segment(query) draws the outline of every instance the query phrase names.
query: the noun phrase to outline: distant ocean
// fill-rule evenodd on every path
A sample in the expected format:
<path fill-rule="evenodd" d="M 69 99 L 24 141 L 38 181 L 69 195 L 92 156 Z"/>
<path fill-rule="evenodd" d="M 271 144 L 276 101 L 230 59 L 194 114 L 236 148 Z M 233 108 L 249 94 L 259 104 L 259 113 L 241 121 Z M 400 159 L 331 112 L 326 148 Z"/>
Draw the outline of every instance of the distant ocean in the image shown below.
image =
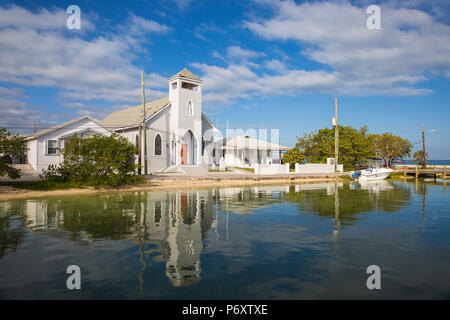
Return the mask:
<path fill-rule="evenodd" d="M 450 167 L 450 160 L 427 160 L 427 165 L 449 165 Z M 414 165 L 418 163 L 416 163 L 411 160 L 405 160 L 405 164 L 412 164 Z"/>

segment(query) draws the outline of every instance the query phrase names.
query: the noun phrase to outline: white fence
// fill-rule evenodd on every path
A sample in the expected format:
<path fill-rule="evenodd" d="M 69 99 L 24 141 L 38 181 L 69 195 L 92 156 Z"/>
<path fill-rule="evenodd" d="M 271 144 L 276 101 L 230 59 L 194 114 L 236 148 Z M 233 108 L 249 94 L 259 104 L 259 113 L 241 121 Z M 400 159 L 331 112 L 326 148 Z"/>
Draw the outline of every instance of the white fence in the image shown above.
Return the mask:
<path fill-rule="evenodd" d="M 320 173 L 334 173 L 335 171 L 334 164 L 302 164 L 296 163 L 295 166 L 295 173 L 313 174 Z M 338 164 L 337 169 L 338 172 L 343 172 L 343 166 L 342 164 Z"/>
<path fill-rule="evenodd" d="M 306 174 L 334 173 L 335 169 L 334 164 L 303 164 L 295 163 L 295 173 Z M 253 166 L 255 174 L 265 175 L 286 174 L 290 173 L 289 165 L 288 163 L 284 164 L 259 164 L 255 163 Z M 340 164 L 336 167 L 338 172 L 343 172 L 343 166 L 344 165 Z"/>
<path fill-rule="evenodd" d="M 286 164 L 254 164 L 254 170 L 255 174 L 267 175 L 276 174 L 282 174 L 289 173 L 289 165 L 288 163 Z"/>

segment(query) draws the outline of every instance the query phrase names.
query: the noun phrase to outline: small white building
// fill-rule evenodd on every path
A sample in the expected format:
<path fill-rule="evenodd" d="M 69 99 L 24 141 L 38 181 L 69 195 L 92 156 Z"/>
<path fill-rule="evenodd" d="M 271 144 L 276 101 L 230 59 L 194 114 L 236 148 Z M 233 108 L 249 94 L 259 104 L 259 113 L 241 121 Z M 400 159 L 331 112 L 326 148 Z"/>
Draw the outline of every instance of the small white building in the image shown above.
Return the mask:
<path fill-rule="evenodd" d="M 36 173 L 41 174 L 43 170 L 47 169 L 49 165 L 59 165 L 63 160 L 63 154 L 59 151 L 69 142 L 71 137 L 76 134 L 80 137 L 87 137 L 94 134 L 109 136 L 111 131 L 102 126 L 98 121 L 88 116 L 84 116 L 79 118 L 42 130 L 24 139 L 27 145 L 27 161 Z"/>
<path fill-rule="evenodd" d="M 85 116 L 64 123 L 38 132 L 25 138 L 28 148 L 27 160 L 34 170 L 39 174 L 51 164 L 56 165 L 63 161 L 63 156 L 60 151 L 75 133 L 82 137 L 87 137 L 92 134 L 109 135 L 113 132 L 118 133 L 137 146 L 141 156 L 136 158 L 137 163 L 140 158 L 142 167 L 147 163 L 148 173 L 175 170 L 179 167 L 191 167 L 196 168 L 200 171 L 206 171 L 212 163 L 219 164 L 220 158 L 224 155 L 226 166 L 245 166 L 257 163 L 267 163 L 271 161 L 271 157 L 281 150 L 285 150 L 289 148 L 247 137 L 218 138 L 218 130 L 202 111 L 202 80 L 187 69 L 184 69 L 168 80 L 168 96 L 164 98 L 145 103 L 145 118 L 142 104 L 112 113 L 101 121 Z M 143 123 L 147 133 L 144 140 L 143 133 Z M 143 141 L 147 141 L 144 149 Z M 145 158 L 145 149 L 148 154 Z"/>
<path fill-rule="evenodd" d="M 274 162 L 279 162 L 281 152 L 284 152 L 290 149 L 290 148 L 270 142 L 259 140 L 249 136 L 235 136 L 233 137 L 227 137 L 220 139 L 214 141 L 215 148 L 213 151 L 214 161 L 217 162 L 217 158 L 223 157 L 225 161 L 225 166 L 230 167 L 252 167 L 256 164 L 270 164 Z M 219 150 L 219 153 L 216 157 L 215 150 Z"/>

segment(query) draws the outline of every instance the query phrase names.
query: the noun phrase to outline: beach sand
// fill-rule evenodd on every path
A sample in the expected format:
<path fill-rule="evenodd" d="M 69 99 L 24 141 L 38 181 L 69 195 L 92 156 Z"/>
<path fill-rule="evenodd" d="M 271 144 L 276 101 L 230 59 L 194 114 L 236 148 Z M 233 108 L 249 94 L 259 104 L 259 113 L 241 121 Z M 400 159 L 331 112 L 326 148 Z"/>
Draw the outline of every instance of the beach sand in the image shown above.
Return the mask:
<path fill-rule="evenodd" d="M 145 184 L 133 186 L 126 186 L 118 188 L 111 188 L 97 189 L 93 188 L 73 189 L 56 190 L 46 191 L 37 191 L 14 188 L 10 186 L 0 186 L 0 200 L 22 199 L 33 198 L 38 198 L 54 196 L 77 195 L 85 194 L 106 193 L 125 192 L 148 191 L 179 189 L 195 189 L 233 187 L 253 186 L 264 185 L 291 184 L 343 181 L 343 179 L 335 176 L 307 177 L 307 176 L 302 177 L 259 178 L 231 179 L 222 178 L 204 179 L 189 178 L 183 179 L 163 179 L 159 180 L 155 179 L 150 180 Z"/>

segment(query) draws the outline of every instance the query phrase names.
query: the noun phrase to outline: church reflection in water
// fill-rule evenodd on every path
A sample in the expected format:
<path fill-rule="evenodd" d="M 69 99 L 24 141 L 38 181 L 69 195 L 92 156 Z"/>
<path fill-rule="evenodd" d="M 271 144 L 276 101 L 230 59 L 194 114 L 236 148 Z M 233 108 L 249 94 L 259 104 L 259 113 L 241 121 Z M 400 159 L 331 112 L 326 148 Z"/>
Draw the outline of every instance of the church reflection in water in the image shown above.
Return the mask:
<path fill-rule="evenodd" d="M 281 202 L 281 194 L 289 190 L 289 186 L 268 186 L 260 188 L 230 188 L 193 191 L 162 192 L 140 192 L 112 195 L 82 196 L 40 200 L 28 200 L 14 203 L 22 208 L 12 210 L 24 214 L 24 223 L 27 229 L 36 232 L 44 232 L 53 237 L 70 240 L 92 248 L 96 241 L 109 240 L 131 240 L 137 243 L 141 268 L 138 277 L 142 290 L 144 275 L 148 268 L 149 256 L 156 261 L 165 263 L 165 273 L 173 287 L 188 286 L 201 280 L 201 256 L 207 232 L 213 228 L 211 235 L 216 241 L 229 240 L 229 213 L 242 214 L 249 214 L 254 210 Z M 224 236 L 219 236 L 219 221 L 223 213 Z"/>
<path fill-rule="evenodd" d="M 28 230 L 37 231 L 44 231 L 53 237 L 69 239 L 90 247 L 95 242 L 107 239 L 119 240 L 128 239 L 137 242 L 142 267 L 138 279 L 142 283 L 149 256 L 153 257 L 156 261 L 165 262 L 165 273 L 173 286 L 187 286 L 199 281 L 201 277 L 201 266 L 200 257 L 203 247 L 203 239 L 213 225 L 213 217 L 214 189 L 194 192 L 144 192 L 96 197 L 94 209 L 92 199 L 82 197 L 74 200 L 70 198 L 53 201 L 46 200 L 42 201 L 34 200 L 25 201 L 20 211 L 25 213 L 25 223 Z"/>
<path fill-rule="evenodd" d="M 157 250 L 161 254 L 158 258 L 166 262 L 165 273 L 170 281 L 175 286 L 184 286 L 192 284 L 200 280 L 201 268 L 200 257 L 203 247 L 203 239 L 207 231 L 211 228 L 212 222 L 212 203 L 211 199 L 212 195 L 210 192 L 177 192 L 168 194 L 161 194 L 159 199 L 153 195 L 146 202 L 147 206 L 146 210 L 144 238 L 146 242 L 157 245 Z"/>
<path fill-rule="evenodd" d="M 372 211 L 396 212 L 400 210 L 411 198 L 410 189 L 403 185 L 395 187 L 387 182 L 375 184 L 360 185 L 344 184 L 339 182 L 276 186 L 227 188 L 186 191 L 133 192 L 104 195 L 100 194 L 71 197 L 47 198 L 43 200 L 22 200 L 0 203 L 0 223 L 0 231 L 9 236 L 0 239 L 0 260 L 5 255 L 19 248 L 25 237 L 24 231 L 20 228 L 11 229 L 13 217 L 22 216 L 22 228 L 36 232 L 45 232 L 47 236 L 73 241 L 88 248 L 98 248 L 98 241 L 109 240 L 130 240 L 132 249 L 135 243 L 138 254 L 138 262 L 133 255 L 134 263 L 140 266 L 138 277 L 141 290 L 148 272 L 155 272 L 148 266 L 155 262 L 164 264 L 163 271 L 172 285 L 178 287 L 191 285 L 200 281 L 202 269 L 200 257 L 208 235 L 211 241 L 239 241 L 239 239 L 230 239 L 230 213 L 242 215 L 250 214 L 262 208 L 269 208 L 278 204 L 289 203 L 297 205 L 297 214 L 313 214 L 329 218 L 334 221 L 332 236 L 337 245 L 339 232 L 342 228 L 356 223 L 362 214 Z"/>

